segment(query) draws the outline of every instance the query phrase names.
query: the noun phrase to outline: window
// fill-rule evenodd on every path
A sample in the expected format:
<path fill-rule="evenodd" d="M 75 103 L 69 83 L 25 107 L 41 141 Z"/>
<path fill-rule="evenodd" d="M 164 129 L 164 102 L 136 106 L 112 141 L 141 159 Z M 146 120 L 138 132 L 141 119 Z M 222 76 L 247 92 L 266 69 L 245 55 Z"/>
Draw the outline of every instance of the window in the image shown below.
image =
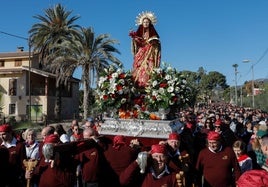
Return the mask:
<path fill-rule="evenodd" d="M 5 61 L 1 60 L 3 61 L 0 61 L 0 67 L 4 67 L 5 65 Z"/>
<path fill-rule="evenodd" d="M 9 95 L 12 96 L 16 96 L 17 94 L 17 79 L 9 79 Z"/>
<path fill-rule="evenodd" d="M 9 104 L 9 114 L 15 114 L 16 108 L 16 104 Z"/>
<path fill-rule="evenodd" d="M 22 60 L 20 59 L 16 60 L 15 61 L 15 67 L 18 67 L 22 65 Z"/>

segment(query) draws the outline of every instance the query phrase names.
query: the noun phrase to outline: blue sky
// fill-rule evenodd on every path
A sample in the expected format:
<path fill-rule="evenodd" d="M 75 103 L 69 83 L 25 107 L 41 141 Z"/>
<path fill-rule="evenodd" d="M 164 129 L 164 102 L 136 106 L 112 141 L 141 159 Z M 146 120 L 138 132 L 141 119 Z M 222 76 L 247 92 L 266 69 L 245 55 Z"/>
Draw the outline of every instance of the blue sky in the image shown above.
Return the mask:
<path fill-rule="evenodd" d="M 11 0 L 9 1 L 2 1 L 0 14 L 1 20 L 0 31 L 9 33 L 27 38 L 29 30 L 33 24 L 39 21 L 33 18 L 34 15 L 44 15 L 44 10 L 55 5 L 55 4 L 60 3 L 68 10 L 72 11 L 72 16 L 76 15 L 80 15 L 80 19 L 76 23 L 84 27 L 93 27 L 96 35 L 108 33 L 112 39 L 116 39 L 120 44 L 115 46 L 122 53 L 118 57 L 123 63 L 126 70 L 131 69 L 133 57 L 131 53 L 130 44 L 130 40 L 128 33 L 130 29 L 136 29 L 135 23 L 135 19 L 138 14 L 143 11 L 153 11 L 157 17 L 158 22 L 155 26 L 160 36 L 162 47 L 162 61 L 171 64 L 172 67 L 182 70 L 197 71 L 199 67 L 203 67 L 207 72 L 212 71 L 217 71 L 226 76 L 228 85 L 235 85 L 235 76 L 233 64 L 238 64 L 237 84 L 240 85 L 246 80 L 251 80 L 252 76 L 250 67 L 254 64 L 254 79 L 263 78 L 268 78 L 268 53 L 266 56 L 266 51 L 268 48 L 268 0 L 262 0 L 162 0 L 63 0 Z M 12 52 L 16 50 L 17 46 L 24 46 L 27 51 L 27 43 L 25 40 L 13 37 L 0 33 L 0 52 Z M 75 77 L 80 78 L 80 72 L 76 70 Z M 250 59 L 250 63 L 243 63 L 243 59 Z"/>

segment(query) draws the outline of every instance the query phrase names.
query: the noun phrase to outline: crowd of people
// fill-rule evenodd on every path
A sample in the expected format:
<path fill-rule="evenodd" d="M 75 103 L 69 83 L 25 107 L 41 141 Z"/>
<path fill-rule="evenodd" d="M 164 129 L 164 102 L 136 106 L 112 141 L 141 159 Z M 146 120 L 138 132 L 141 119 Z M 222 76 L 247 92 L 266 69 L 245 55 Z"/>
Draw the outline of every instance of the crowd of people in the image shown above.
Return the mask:
<path fill-rule="evenodd" d="M 23 132 L 21 138 L 16 135 L 9 124 L 0 124 L 0 151 L 1 173 L 0 177 L 1 185 L 5 187 L 34 186 L 45 187 L 50 186 L 75 187 L 109 187 L 140 187 L 165 186 L 169 187 L 184 186 L 203 186 L 222 187 L 236 186 L 240 187 L 249 186 L 263 186 L 268 185 L 268 133 L 267 129 L 268 119 L 268 114 L 264 111 L 226 105 L 212 105 L 204 107 L 198 107 L 194 109 L 185 109 L 179 113 L 179 120 L 185 125 L 181 132 L 170 132 L 165 140 L 161 139 L 159 143 L 144 147 L 142 140 L 136 137 L 129 141 L 122 135 L 108 137 L 99 133 L 98 129 L 101 125 L 90 118 L 81 125 L 76 119 L 71 122 L 70 129 L 66 129 L 60 124 L 44 127 L 41 132 L 42 140 L 37 140 L 37 133 L 35 129 L 28 129 Z"/>

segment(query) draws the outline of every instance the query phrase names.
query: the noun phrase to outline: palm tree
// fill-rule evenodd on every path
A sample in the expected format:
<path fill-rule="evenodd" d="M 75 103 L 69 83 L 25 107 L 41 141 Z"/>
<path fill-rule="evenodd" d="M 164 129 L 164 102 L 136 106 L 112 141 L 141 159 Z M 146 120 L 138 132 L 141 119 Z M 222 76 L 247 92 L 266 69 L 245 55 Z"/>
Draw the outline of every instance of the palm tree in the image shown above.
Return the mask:
<path fill-rule="evenodd" d="M 29 32 L 30 36 L 30 43 L 33 48 L 35 52 L 41 53 L 41 60 L 53 51 L 51 51 L 55 44 L 59 44 L 66 40 L 72 41 L 74 37 L 78 36 L 78 31 L 79 25 L 74 24 L 75 21 L 81 17 L 77 16 L 74 16 L 70 18 L 69 17 L 72 12 L 65 9 L 61 4 L 56 4 L 53 8 L 49 8 L 45 10 L 45 16 L 39 15 L 33 17 L 41 21 L 41 22 L 33 25 Z"/>
<path fill-rule="evenodd" d="M 98 79 L 100 73 L 104 68 L 108 68 L 112 62 L 116 67 L 121 67 L 123 63 L 113 55 L 114 53 L 121 54 L 113 45 L 119 43 L 115 40 L 110 38 L 109 34 L 102 34 L 96 37 L 92 27 L 87 28 L 81 28 L 79 36 L 75 41 L 71 42 L 62 43 L 60 48 L 56 51 L 60 54 L 55 54 L 56 57 L 51 57 L 56 61 L 62 61 L 59 59 L 64 58 L 65 62 L 64 69 L 70 74 L 72 74 L 76 68 L 82 68 L 82 73 L 81 78 L 83 86 L 84 91 L 83 100 L 83 111 L 84 109 L 83 118 L 86 119 L 89 114 L 89 96 L 91 88 L 95 84 Z"/>
<path fill-rule="evenodd" d="M 80 26 L 73 23 L 80 17 L 78 16 L 69 17 L 72 12 L 65 9 L 60 3 L 54 6 L 56 7 L 45 9 L 45 16 L 39 15 L 33 17 L 41 21 L 41 22 L 33 25 L 29 32 L 30 36 L 29 41 L 32 48 L 33 46 L 33 51 L 40 54 L 40 60 L 44 65 L 51 64 L 51 61 L 47 61 L 52 58 L 47 58 L 57 51 L 57 46 L 61 46 L 61 44 L 67 41 L 72 42 L 78 35 L 79 30 Z M 55 113 L 56 119 L 60 119 L 61 110 L 60 91 L 60 83 L 65 79 L 70 77 L 70 74 L 65 73 L 62 68 L 57 68 L 60 66 L 50 66 L 50 70 L 61 76 L 57 76 L 57 86 L 56 84 L 57 90 L 56 94 L 57 96 L 57 100 L 55 108 Z M 64 63 L 65 61 L 60 62 Z"/>

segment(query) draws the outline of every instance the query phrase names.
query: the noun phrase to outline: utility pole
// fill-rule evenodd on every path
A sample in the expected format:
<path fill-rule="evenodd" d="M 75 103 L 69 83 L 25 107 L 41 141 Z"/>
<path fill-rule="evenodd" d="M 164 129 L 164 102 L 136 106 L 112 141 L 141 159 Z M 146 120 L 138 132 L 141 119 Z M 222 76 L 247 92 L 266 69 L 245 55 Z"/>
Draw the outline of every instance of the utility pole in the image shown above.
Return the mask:
<path fill-rule="evenodd" d="M 234 67 L 235 71 L 235 105 L 237 105 L 237 75 L 238 71 L 237 70 L 238 64 L 233 64 L 232 66 Z"/>
<path fill-rule="evenodd" d="M 254 80 L 254 72 L 253 68 L 254 66 L 252 61 L 251 67 L 252 79 L 251 83 L 252 95 L 252 108 L 255 108 L 255 98 L 254 97 L 255 93 L 254 89 L 255 91 Z M 242 63 L 248 63 L 251 61 L 247 59 L 242 61 L 244 62 Z"/>

